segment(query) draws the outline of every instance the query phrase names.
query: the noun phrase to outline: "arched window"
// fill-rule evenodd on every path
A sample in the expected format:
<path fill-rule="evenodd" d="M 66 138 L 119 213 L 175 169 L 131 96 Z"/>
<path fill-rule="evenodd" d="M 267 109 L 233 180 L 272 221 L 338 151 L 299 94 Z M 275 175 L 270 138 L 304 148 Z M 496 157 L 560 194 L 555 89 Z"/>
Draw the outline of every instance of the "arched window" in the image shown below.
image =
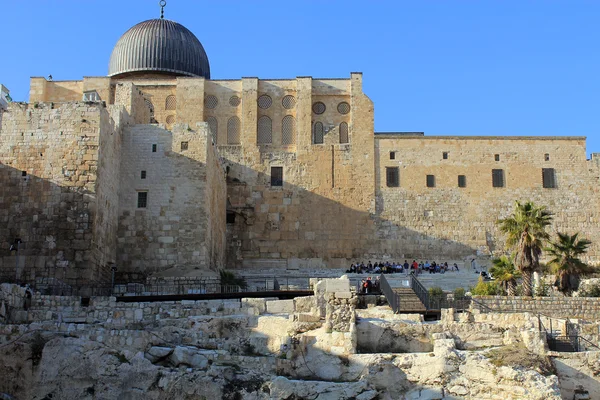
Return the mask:
<path fill-rule="evenodd" d="M 267 116 L 262 116 L 258 119 L 257 140 L 257 144 L 272 144 L 272 120 Z"/>
<path fill-rule="evenodd" d="M 323 144 L 324 140 L 324 131 L 323 124 L 320 122 L 315 122 L 313 128 L 313 144 Z"/>
<path fill-rule="evenodd" d="M 145 98 L 144 101 L 146 105 L 150 111 L 150 116 L 153 117 L 154 117 L 154 107 L 151 101 L 147 98 Z"/>
<path fill-rule="evenodd" d="M 218 132 L 218 122 L 216 118 L 211 116 L 206 119 L 209 128 L 209 132 L 212 137 L 214 143 L 217 144 Z"/>
<path fill-rule="evenodd" d="M 291 145 L 295 144 L 296 122 L 294 116 L 288 115 L 283 118 L 282 123 L 282 145 Z"/>
<path fill-rule="evenodd" d="M 342 145 L 343 144 L 349 143 L 348 130 L 348 125 L 346 122 L 342 122 L 339 126 L 339 141 Z"/>
<path fill-rule="evenodd" d="M 166 98 L 165 105 L 165 110 L 175 110 L 176 108 L 176 98 L 174 95 L 170 95 Z"/>
<path fill-rule="evenodd" d="M 235 145 L 240 144 L 240 120 L 236 115 L 228 119 L 227 126 L 227 145 Z"/>

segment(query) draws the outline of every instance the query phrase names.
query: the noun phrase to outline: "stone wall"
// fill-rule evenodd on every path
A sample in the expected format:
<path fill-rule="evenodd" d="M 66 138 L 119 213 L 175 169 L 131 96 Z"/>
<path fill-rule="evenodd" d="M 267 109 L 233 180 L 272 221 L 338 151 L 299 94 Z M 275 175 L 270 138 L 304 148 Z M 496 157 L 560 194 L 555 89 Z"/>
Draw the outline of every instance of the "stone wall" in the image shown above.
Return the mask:
<path fill-rule="evenodd" d="M 107 179 L 115 174 L 113 158 L 118 145 L 118 135 L 102 103 L 79 103 L 64 103 L 57 107 L 50 103 L 30 104 L 12 103 L 4 116 L 0 132 L 0 222 L 0 247 L 2 251 L 0 262 L 3 272 L 12 271 L 9 275 L 32 280 L 37 276 L 64 278 L 98 279 L 104 266 L 102 262 L 109 260 L 114 249 L 109 240 L 101 239 L 110 237 L 110 222 L 104 221 L 111 216 L 103 212 L 106 203 L 99 203 L 97 196 L 97 171 L 99 167 L 107 172 Z M 19 264 L 15 272 L 15 255 L 7 250 L 16 237 L 22 240 L 19 250 Z M 115 188 L 109 183 L 100 186 L 103 202 L 115 197 Z M 99 164 L 99 147 L 102 141 L 108 148 Z"/>
<path fill-rule="evenodd" d="M 128 127 L 124 135 L 120 183 L 119 256 L 118 265 L 128 271 L 157 272 L 176 266 L 189 265 L 216 268 L 223 266 L 225 204 L 224 187 L 222 171 L 211 144 L 207 143 L 208 138 L 205 125 L 201 124 L 194 130 L 183 124 L 170 131 L 156 125 L 136 125 Z M 138 192 L 147 192 L 147 207 L 138 207 Z M 212 168 L 206 168 L 207 161 Z M 209 230 L 212 236 L 209 240 Z"/>
<path fill-rule="evenodd" d="M 494 296 L 474 296 L 474 299 L 495 311 L 524 311 L 544 314 L 551 317 L 560 318 L 584 319 L 590 321 L 596 321 L 600 319 L 600 298 L 562 297 L 516 297 Z"/>
<path fill-rule="evenodd" d="M 412 257 L 430 257 L 441 253 L 446 257 L 460 258 L 474 252 L 483 255 L 496 255 L 504 252 L 504 235 L 498 230 L 497 221 L 513 212 L 515 200 L 532 201 L 539 205 L 544 205 L 555 214 L 553 223 L 548 231 L 579 232 L 594 243 L 588 253 L 588 260 L 598 262 L 600 255 L 600 232 L 597 228 L 598 214 L 598 165 L 586 160 L 585 137 L 436 137 L 401 135 L 376 136 L 377 165 L 376 176 L 378 216 L 394 224 L 419 233 L 422 237 L 406 241 L 402 230 L 381 225 L 379 230 L 383 239 L 397 241 L 399 249 Z M 542 188 L 542 168 L 554 168 L 557 188 Z M 386 170 L 389 166 L 398 168 L 400 177 L 399 187 L 386 187 Z M 504 169 L 505 187 L 492 187 L 492 169 Z M 426 187 L 426 175 L 435 175 L 435 187 Z M 466 188 L 458 187 L 458 175 L 466 176 Z M 394 159 L 389 158 L 393 151 Z"/>

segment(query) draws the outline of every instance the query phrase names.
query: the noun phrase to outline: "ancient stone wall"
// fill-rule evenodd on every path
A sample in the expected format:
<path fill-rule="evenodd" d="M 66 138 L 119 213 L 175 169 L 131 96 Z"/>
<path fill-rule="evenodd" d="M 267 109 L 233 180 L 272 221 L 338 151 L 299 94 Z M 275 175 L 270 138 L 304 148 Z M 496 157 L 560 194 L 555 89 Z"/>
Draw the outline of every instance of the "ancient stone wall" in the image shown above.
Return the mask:
<path fill-rule="evenodd" d="M 113 142 L 114 126 L 109 122 L 107 111 L 101 103 L 92 104 L 78 102 L 55 106 L 51 103 L 30 104 L 12 103 L 2 120 L 0 147 L 1 172 L 0 177 L 0 244 L 3 252 L 0 261 L 4 271 L 16 268 L 15 274 L 21 279 L 44 277 L 96 279 L 102 267 L 95 258 L 97 246 L 93 241 L 108 234 L 104 229 L 94 230 L 94 222 L 105 205 L 97 204 L 96 191 L 98 162 L 99 158 L 98 148 L 101 141 Z M 9 246 L 17 237 L 22 240 L 19 250 L 19 265 L 15 268 L 15 253 L 8 252 Z M 108 242 L 102 242 L 108 246 L 99 252 L 112 252 Z M 104 158 L 108 161 L 112 156 L 107 153 Z"/>
<path fill-rule="evenodd" d="M 598 321 L 600 314 L 600 299 L 596 298 L 585 298 L 573 297 L 569 298 L 553 297 L 516 297 L 494 296 L 474 296 L 475 299 L 495 311 L 528 311 L 534 313 L 540 313 L 550 317 L 561 318 L 584 319 L 588 321 Z"/>
<path fill-rule="evenodd" d="M 220 267 L 223 254 L 219 253 L 224 246 L 224 231 L 225 207 L 224 184 L 218 184 L 219 167 L 211 145 L 207 146 L 207 127 L 202 123 L 194 131 L 186 125 L 176 125 L 172 132 L 155 125 L 135 125 L 127 128 L 124 135 L 121 168 L 121 182 L 118 263 L 124 270 L 150 272 L 160 271 L 176 265 L 181 266 L 186 265 Z M 140 204 L 140 193 L 146 193 L 147 199 L 145 204 Z M 209 226 L 214 237 L 208 240 Z M 210 174 L 207 168 L 207 162 L 211 163 Z M 215 213 L 209 217 L 209 212 Z"/>
<path fill-rule="evenodd" d="M 242 79 L 241 108 L 241 146 L 220 145 L 219 150 L 229 168 L 228 181 L 228 194 L 232 212 L 236 215 L 235 226 L 230 228 L 229 267 L 270 265 L 277 261 L 284 267 L 346 265 L 346 259 L 368 251 L 374 227 L 369 215 L 373 205 L 373 124 L 372 103 L 362 92 L 361 74 L 353 74 L 350 80 L 314 80 L 310 78 L 299 78 L 293 81 L 265 81 L 249 78 Z M 282 120 L 287 115 L 295 117 L 294 146 L 281 146 L 278 142 L 283 135 Z M 259 143 L 259 119 L 267 116 L 272 123 L 272 144 Z M 283 168 L 283 182 L 281 186 L 272 185 L 271 175 L 274 168 Z M 313 143 L 313 128 L 316 123 L 323 124 L 323 143 Z M 348 123 L 349 143 L 340 143 L 339 124 Z M 222 143 L 221 124 L 227 118 L 216 115 L 219 119 L 218 144 Z M 283 104 L 285 96 L 292 96 L 292 107 L 287 111 Z M 312 113 L 316 103 L 323 103 L 322 113 Z M 338 111 L 340 103 L 348 103 L 347 113 Z M 231 94 L 229 86 L 219 100 Z"/>
<path fill-rule="evenodd" d="M 570 233 L 579 232 L 594 243 L 588 253 L 588 259 L 597 262 L 600 256 L 600 230 L 596 227 L 600 216 L 598 212 L 598 164 L 586 160 L 585 139 L 578 137 L 567 138 L 551 137 L 421 137 L 397 135 L 376 136 L 377 169 L 376 176 L 378 217 L 382 219 L 378 231 L 381 238 L 391 244 L 395 242 L 397 251 L 406 257 L 417 258 L 443 255 L 447 257 L 459 258 L 468 256 L 469 252 L 476 252 L 482 255 L 496 255 L 504 252 L 504 236 L 498 229 L 497 220 L 508 216 L 514 210 L 515 200 L 532 201 L 539 205 L 544 205 L 555 214 L 550 232 L 558 231 Z M 543 188 L 542 169 L 554 169 L 556 188 Z M 386 176 L 386 168 L 396 168 L 399 173 L 399 186 L 389 188 Z M 492 172 L 496 168 L 504 171 L 504 187 L 492 187 Z M 435 187 L 427 187 L 426 175 L 434 176 Z M 459 174 L 465 177 L 466 187 L 458 187 Z M 406 230 L 416 233 L 407 236 Z"/>

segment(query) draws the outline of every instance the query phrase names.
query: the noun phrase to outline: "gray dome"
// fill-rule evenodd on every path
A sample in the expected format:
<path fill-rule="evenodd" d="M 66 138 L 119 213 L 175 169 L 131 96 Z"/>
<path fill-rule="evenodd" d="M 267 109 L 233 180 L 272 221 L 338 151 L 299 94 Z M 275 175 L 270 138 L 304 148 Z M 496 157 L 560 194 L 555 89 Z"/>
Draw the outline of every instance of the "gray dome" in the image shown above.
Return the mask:
<path fill-rule="evenodd" d="M 208 58 L 202 45 L 193 33 L 180 24 L 173 21 L 162 19 L 152 19 L 137 24 L 124 33 L 115 46 L 110 58 L 108 76 L 113 77 L 134 72 L 163 72 L 186 76 L 210 78 L 210 68 Z"/>

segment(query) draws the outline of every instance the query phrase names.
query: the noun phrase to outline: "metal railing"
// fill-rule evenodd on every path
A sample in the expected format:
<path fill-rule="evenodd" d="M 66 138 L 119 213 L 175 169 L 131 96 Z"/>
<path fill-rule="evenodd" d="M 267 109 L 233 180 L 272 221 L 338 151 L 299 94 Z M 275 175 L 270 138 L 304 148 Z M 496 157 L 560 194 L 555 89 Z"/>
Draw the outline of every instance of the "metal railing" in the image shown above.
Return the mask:
<path fill-rule="evenodd" d="M 429 293 L 428 291 L 415 276 L 414 274 L 410 274 L 410 286 L 424 306 L 428 311 L 430 308 L 430 304 Z"/>
<path fill-rule="evenodd" d="M 386 298 L 388 302 L 394 313 L 398 313 L 400 310 L 400 297 L 391 287 L 389 283 L 383 274 L 380 277 L 380 289 Z"/>

